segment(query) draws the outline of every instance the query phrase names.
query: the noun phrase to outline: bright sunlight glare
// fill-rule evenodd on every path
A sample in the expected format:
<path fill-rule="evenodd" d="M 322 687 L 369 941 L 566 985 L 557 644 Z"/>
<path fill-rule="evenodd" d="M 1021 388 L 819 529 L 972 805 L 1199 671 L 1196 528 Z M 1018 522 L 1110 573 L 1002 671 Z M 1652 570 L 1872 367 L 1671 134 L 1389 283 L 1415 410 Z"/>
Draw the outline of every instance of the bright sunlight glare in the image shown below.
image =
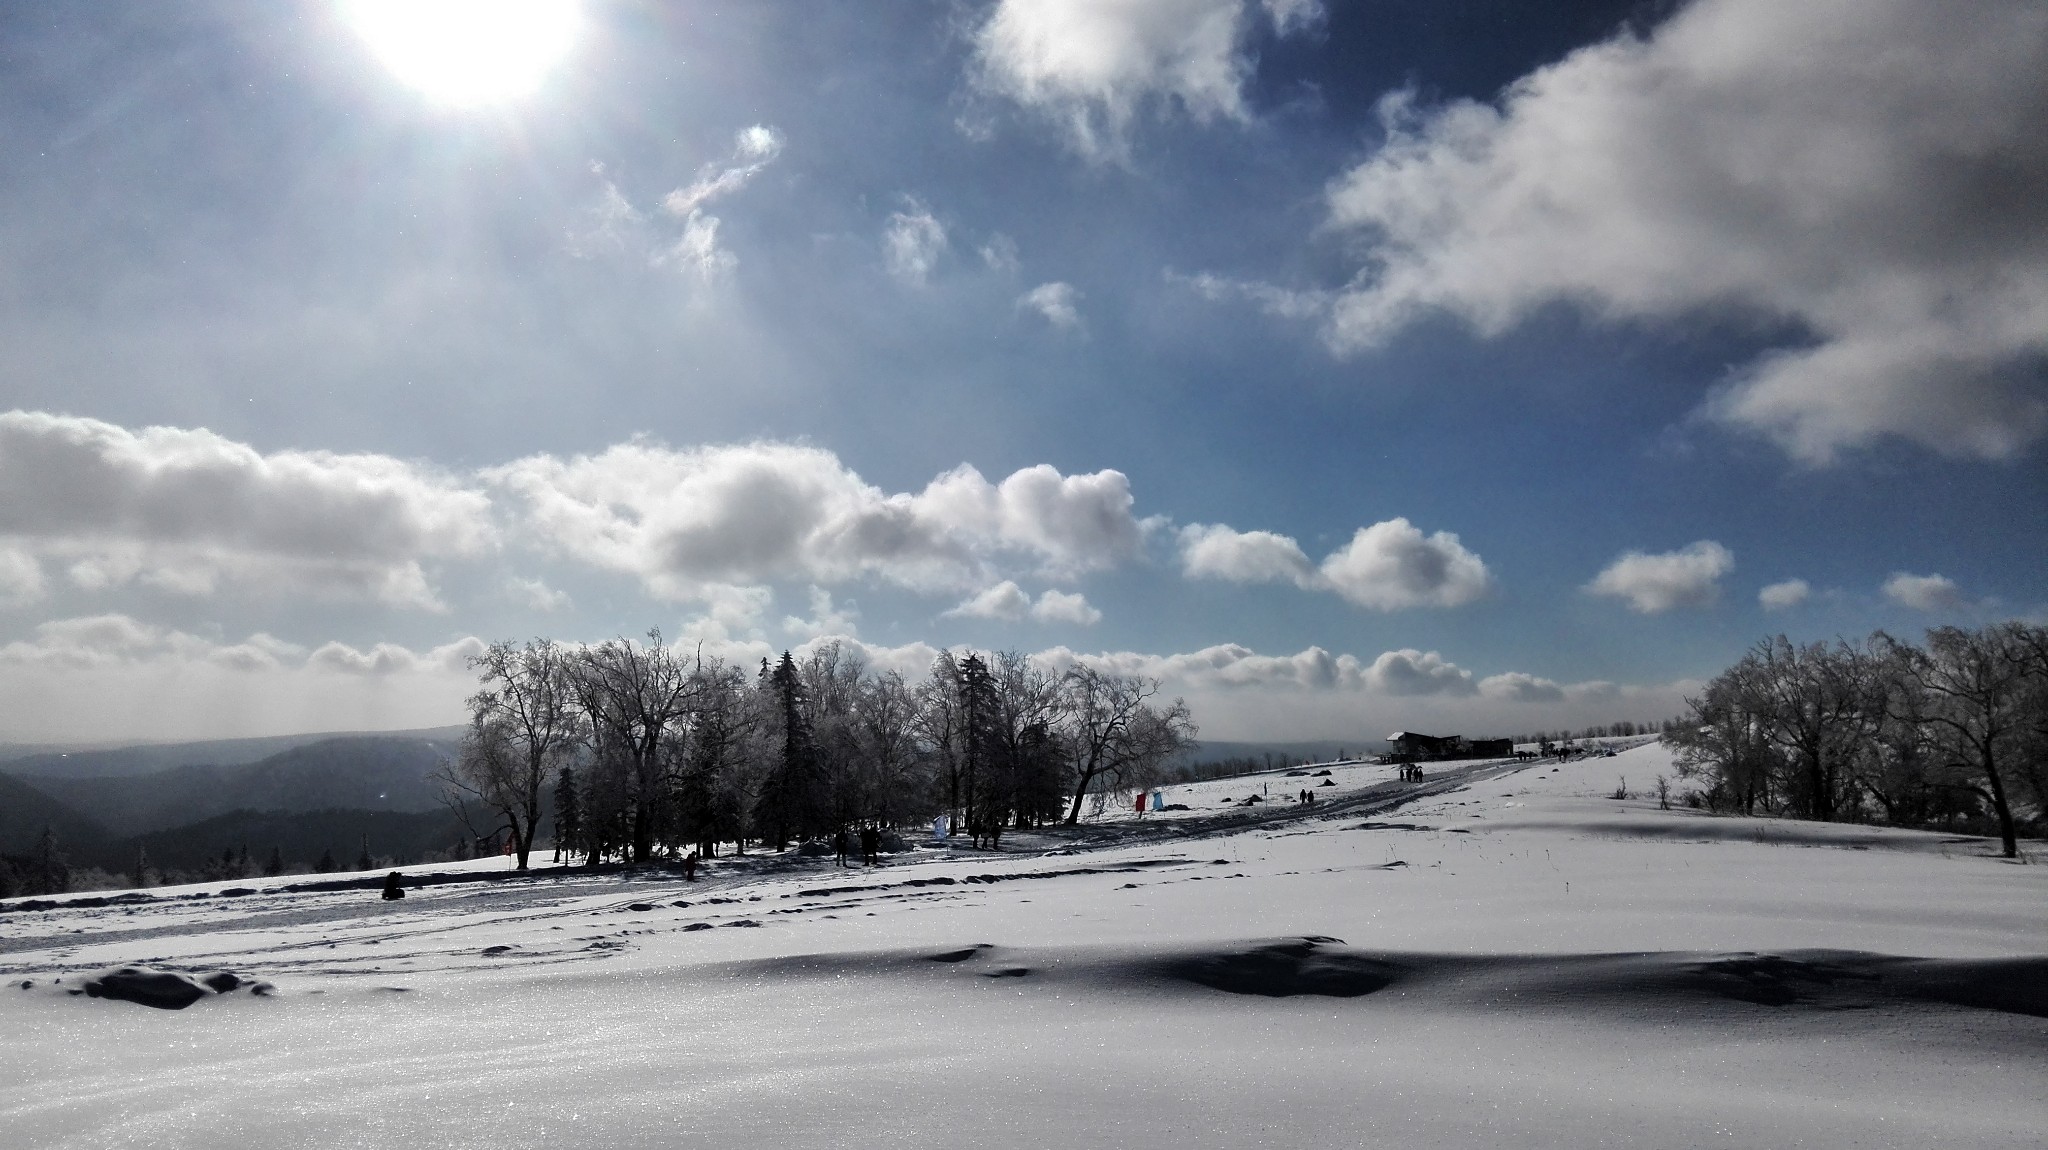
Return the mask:
<path fill-rule="evenodd" d="M 574 0 L 344 0 L 340 8 L 347 21 L 398 79 L 436 101 L 458 105 L 474 105 L 515 97 L 531 91 L 571 46 L 580 25 Z"/>

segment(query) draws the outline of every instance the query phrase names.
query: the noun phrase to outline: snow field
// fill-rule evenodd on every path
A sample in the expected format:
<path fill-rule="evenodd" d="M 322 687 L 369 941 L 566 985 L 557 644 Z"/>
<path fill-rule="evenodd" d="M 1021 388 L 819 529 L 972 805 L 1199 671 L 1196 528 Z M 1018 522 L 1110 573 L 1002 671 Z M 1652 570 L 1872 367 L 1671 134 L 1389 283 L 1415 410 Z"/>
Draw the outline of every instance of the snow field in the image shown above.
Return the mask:
<path fill-rule="evenodd" d="M 1173 834 L 1075 854 L 915 852 L 874 871 L 713 864 L 699 884 L 605 878 L 430 888 L 387 906 L 372 892 L 270 895 L 82 911 L 0 912 L 0 1128 L 22 1146 L 835 1146 L 858 1142 L 1026 1146 L 2035 1146 L 2048 1115 L 2048 1023 L 2013 982 L 2048 971 L 2048 884 L 2041 869 L 1988 859 L 1982 843 L 1914 833 L 1716 818 L 1610 798 L 1620 774 L 1640 793 L 1670 762 L 1656 746 L 1558 767 L 1547 762 L 1372 817 L 1309 814 L 1227 834 Z M 145 960 L 269 979 L 277 996 L 226 995 L 174 1013 L 62 993 L 91 969 Z M 1945 979 L 2006 988 L 1997 1008 L 1965 1006 L 1921 992 Z M 1872 955 L 1941 959 L 1922 968 Z"/>

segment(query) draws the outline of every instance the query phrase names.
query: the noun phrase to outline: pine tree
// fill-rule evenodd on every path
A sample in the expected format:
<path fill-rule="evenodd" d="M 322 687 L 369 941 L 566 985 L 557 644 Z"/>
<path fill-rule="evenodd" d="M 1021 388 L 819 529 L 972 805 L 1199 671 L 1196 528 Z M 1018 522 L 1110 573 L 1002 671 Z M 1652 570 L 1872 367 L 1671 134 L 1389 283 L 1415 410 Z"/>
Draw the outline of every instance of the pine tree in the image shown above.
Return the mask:
<path fill-rule="evenodd" d="M 581 801 L 573 768 L 566 765 L 560 771 L 554 793 L 555 805 L 555 841 L 554 860 L 558 863 L 563 862 L 565 849 L 573 855 L 580 841 L 582 830 L 582 812 Z"/>
<path fill-rule="evenodd" d="M 275 877 L 284 873 L 285 866 L 280 847 L 274 845 L 271 853 L 263 868 L 264 876 Z"/>
<path fill-rule="evenodd" d="M 316 873 L 332 873 L 336 868 L 336 863 L 330 849 L 323 849 L 322 854 L 314 866 Z"/>
<path fill-rule="evenodd" d="M 135 888 L 144 888 L 150 885 L 148 877 L 148 859 L 146 847 L 138 846 L 136 859 L 131 877 Z"/>

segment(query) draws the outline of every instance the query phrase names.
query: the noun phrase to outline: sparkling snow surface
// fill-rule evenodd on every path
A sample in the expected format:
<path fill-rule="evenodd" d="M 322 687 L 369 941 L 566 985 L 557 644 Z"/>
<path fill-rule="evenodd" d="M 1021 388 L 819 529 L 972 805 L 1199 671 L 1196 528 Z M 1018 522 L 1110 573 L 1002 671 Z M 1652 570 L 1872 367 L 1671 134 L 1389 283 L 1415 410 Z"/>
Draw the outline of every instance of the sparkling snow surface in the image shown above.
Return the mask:
<path fill-rule="evenodd" d="M 2032 1147 L 2048 1127 L 2048 869 L 1993 859 L 1984 841 L 1921 833 L 1711 817 L 1608 796 L 1670 773 L 1669 753 L 1654 745 L 1575 763 L 1433 769 L 1421 784 L 1395 784 L 1387 767 L 1335 767 L 1314 808 L 1285 801 L 1323 778 L 1268 775 L 1168 789 L 1187 812 L 1106 812 L 1081 839 L 1013 834 L 1001 851 L 913 849 L 864 872 L 791 856 L 713 861 L 696 881 L 541 871 L 535 880 L 423 887 L 388 905 L 373 891 L 265 893 L 289 880 L 249 880 L 255 895 L 34 911 L 0 903 L 0 1138 L 9 1147 L 1267 1146 Z M 68 993 L 99 970 L 127 964 L 265 979 L 275 992 L 212 995 L 179 1012 Z M 1280 803 L 1225 807 L 1254 793 Z"/>

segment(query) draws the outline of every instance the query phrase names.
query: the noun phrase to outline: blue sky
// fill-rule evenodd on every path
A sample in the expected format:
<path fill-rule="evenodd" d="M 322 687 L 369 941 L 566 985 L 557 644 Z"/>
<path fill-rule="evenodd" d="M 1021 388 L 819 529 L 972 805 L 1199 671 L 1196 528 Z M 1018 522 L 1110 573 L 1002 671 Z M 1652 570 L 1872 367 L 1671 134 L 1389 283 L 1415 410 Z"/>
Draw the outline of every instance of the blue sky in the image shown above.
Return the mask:
<path fill-rule="evenodd" d="M 539 634 L 586 641 L 649 628 L 737 661 L 838 636 L 910 675 L 940 646 L 1018 649 L 1160 677 L 1215 738 L 1361 738 L 1404 727 L 1492 734 L 1660 716 L 1765 633 L 1815 640 L 2048 611 L 2048 196 L 2048 14 L 2021 0 L 1562 4 L 1209 0 L 863 3 L 538 4 L 540 58 L 513 69 L 525 17 L 501 5 L 442 45 L 403 21 L 381 41 L 375 4 L 42 5 L 0 11 L 0 679 L 13 699 L 0 740 L 203 736 L 456 722 L 478 640 Z M 505 92 L 451 94 L 467 52 L 504 73 Z"/>

